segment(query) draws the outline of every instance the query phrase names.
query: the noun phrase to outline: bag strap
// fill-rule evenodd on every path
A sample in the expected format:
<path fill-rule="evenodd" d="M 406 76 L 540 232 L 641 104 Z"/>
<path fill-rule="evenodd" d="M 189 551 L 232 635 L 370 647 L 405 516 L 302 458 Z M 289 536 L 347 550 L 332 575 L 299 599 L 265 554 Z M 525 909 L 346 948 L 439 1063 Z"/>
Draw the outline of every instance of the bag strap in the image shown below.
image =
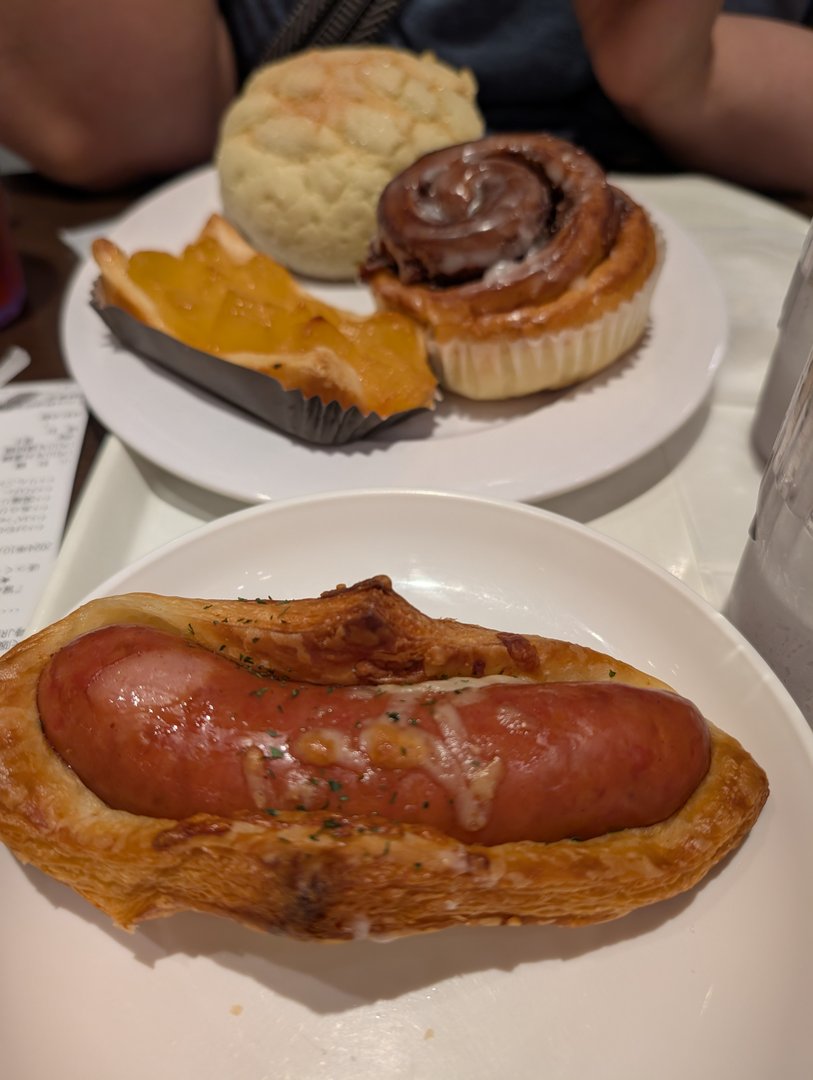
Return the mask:
<path fill-rule="evenodd" d="M 344 44 L 361 44 L 373 41 L 401 5 L 402 0 L 298 0 L 264 53 L 265 63 L 307 48 Z"/>

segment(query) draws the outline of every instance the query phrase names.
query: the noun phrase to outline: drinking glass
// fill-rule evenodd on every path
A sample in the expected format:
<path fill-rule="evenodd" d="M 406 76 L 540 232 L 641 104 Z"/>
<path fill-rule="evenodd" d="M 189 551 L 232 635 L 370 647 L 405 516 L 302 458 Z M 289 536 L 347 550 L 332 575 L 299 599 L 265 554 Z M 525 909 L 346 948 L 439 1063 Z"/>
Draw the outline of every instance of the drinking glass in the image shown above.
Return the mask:
<path fill-rule="evenodd" d="M 808 721 L 813 726 L 813 340 L 808 342 L 807 358 L 762 476 L 754 518 L 724 613 L 764 657 L 789 691 Z"/>
<path fill-rule="evenodd" d="M 764 461 L 769 457 L 791 398 L 813 344 L 813 222 L 811 222 L 783 304 L 778 323 L 778 335 L 760 395 L 752 427 L 752 439 L 754 446 Z"/>

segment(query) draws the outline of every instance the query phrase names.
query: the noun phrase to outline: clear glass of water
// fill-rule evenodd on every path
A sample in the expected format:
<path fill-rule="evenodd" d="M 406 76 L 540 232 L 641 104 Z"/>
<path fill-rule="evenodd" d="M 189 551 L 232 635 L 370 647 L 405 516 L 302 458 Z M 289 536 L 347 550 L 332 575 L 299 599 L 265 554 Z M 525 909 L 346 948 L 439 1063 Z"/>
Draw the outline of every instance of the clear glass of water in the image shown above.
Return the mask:
<path fill-rule="evenodd" d="M 798 704 L 809 723 L 813 724 L 813 342 L 764 472 L 752 525 L 724 613 L 764 657 Z"/>

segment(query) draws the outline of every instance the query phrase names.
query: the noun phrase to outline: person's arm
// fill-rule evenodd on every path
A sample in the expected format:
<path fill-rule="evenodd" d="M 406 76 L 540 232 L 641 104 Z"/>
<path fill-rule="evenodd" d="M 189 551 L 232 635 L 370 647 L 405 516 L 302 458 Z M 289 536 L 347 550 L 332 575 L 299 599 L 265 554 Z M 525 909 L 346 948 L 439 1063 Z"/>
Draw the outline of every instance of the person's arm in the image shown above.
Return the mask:
<path fill-rule="evenodd" d="M 213 151 L 219 118 L 235 90 L 234 64 L 228 36 L 212 0 L 3 0 L 0 21 L 0 144 L 24 158 L 32 167 L 50 178 L 88 188 L 112 187 L 145 176 L 179 170 L 206 160 Z"/>
<path fill-rule="evenodd" d="M 720 14 L 721 3 L 712 0 L 636 0 L 573 0 L 596 77 L 607 95 L 681 163 L 755 187 L 813 195 L 813 29 L 761 17 Z"/>

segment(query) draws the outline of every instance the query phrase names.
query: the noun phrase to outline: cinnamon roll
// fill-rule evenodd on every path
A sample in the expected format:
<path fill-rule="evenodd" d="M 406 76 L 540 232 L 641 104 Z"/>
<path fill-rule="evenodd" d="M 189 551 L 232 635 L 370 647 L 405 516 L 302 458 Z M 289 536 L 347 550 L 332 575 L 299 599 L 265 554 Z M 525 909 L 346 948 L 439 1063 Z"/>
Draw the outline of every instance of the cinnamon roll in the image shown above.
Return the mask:
<path fill-rule="evenodd" d="M 545 134 L 494 135 L 424 155 L 391 181 L 382 192 L 377 208 L 377 233 L 361 272 L 381 308 L 404 312 L 422 325 L 439 378 L 444 387 L 472 399 L 503 399 L 566 386 L 595 374 L 633 346 L 644 333 L 660 260 L 660 239 L 645 210 L 612 184 L 592 157 L 564 140 Z"/>

